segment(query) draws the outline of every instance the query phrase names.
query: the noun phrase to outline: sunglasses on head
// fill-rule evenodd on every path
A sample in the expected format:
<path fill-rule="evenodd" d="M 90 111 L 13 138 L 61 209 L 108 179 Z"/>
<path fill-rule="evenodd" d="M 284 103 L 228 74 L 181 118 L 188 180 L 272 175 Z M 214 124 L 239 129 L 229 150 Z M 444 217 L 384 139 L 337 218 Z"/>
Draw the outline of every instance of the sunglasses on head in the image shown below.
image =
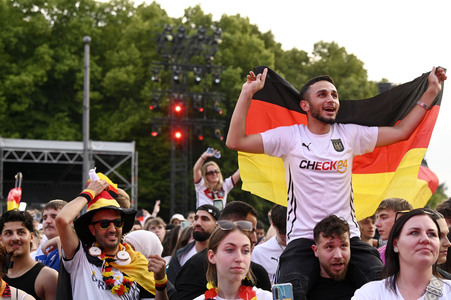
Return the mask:
<path fill-rule="evenodd" d="M 235 226 L 244 231 L 253 231 L 253 226 L 251 222 L 242 220 L 233 222 L 228 220 L 219 220 L 221 221 L 217 221 L 217 223 L 220 229 L 227 231 L 232 230 Z"/>
<path fill-rule="evenodd" d="M 115 228 L 122 228 L 124 224 L 124 221 L 120 219 L 116 219 L 114 220 L 102 220 L 96 221 L 91 223 L 92 225 L 99 224 L 100 228 L 103 229 L 107 229 L 109 228 L 111 223 L 113 223 Z"/>
<path fill-rule="evenodd" d="M 402 216 L 412 211 L 410 210 L 402 210 L 404 211 L 400 211 L 396 212 L 395 217 L 395 222 Z M 421 211 L 428 215 L 433 216 L 434 216 L 434 213 L 430 212 L 431 211 L 421 209 Z"/>
<path fill-rule="evenodd" d="M 218 170 L 214 170 L 206 172 L 206 175 L 211 175 L 218 174 L 221 172 Z"/>

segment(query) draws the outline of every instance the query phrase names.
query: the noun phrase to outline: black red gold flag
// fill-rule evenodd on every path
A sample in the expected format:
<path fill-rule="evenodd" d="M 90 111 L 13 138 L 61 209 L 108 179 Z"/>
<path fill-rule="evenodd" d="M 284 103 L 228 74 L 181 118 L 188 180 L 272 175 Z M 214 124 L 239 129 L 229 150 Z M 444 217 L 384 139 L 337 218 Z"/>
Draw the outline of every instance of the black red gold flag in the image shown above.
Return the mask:
<path fill-rule="evenodd" d="M 422 122 L 408 140 L 388 146 L 376 148 L 373 152 L 360 156 L 355 157 L 353 163 L 353 186 L 357 220 L 372 215 L 381 201 L 387 198 L 397 197 L 406 199 L 415 207 L 423 207 L 439 184 L 431 184 L 421 176 L 425 174 L 423 170 L 419 173 L 421 163 L 425 155 L 436 120 L 438 116 L 443 90 L 442 89 Z M 428 85 L 428 72 L 410 82 L 402 84 L 374 97 L 360 100 L 340 100 L 340 107 L 336 122 L 341 123 L 351 123 L 369 126 L 393 126 L 406 115 L 416 104 Z M 263 132 L 272 128 L 297 124 L 307 124 L 307 118 L 299 106 L 299 92 L 287 81 L 269 68 L 264 88 L 255 94 L 252 100 L 246 121 L 246 133 L 251 134 Z M 242 188 L 267 200 L 283 205 L 287 205 L 286 185 L 284 167 L 281 159 L 272 157 L 262 154 L 254 154 L 239 152 L 239 166 L 243 184 Z M 265 66 L 261 66 L 254 69 L 255 74 L 262 73 Z"/>

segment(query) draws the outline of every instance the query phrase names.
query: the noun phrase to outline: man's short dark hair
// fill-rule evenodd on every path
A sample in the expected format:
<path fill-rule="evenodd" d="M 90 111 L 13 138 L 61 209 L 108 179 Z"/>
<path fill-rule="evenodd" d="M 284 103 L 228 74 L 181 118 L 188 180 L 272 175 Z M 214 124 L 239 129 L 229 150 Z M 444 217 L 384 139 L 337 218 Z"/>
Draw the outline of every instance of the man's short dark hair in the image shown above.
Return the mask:
<path fill-rule="evenodd" d="M 436 211 L 441 213 L 446 219 L 451 219 L 451 198 L 445 201 L 444 201 L 437 205 L 436 210 Z"/>
<path fill-rule="evenodd" d="M 376 214 L 383 210 L 391 210 L 395 212 L 407 210 L 413 210 L 413 206 L 406 200 L 401 198 L 387 198 L 389 199 L 384 199 L 379 205 L 376 211 Z"/>
<path fill-rule="evenodd" d="M 257 219 L 257 212 L 254 207 L 253 207 L 247 203 L 242 201 L 234 201 L 230 202 L 226 205 L 221 213 L 219 220 L 244 220 L 250 214 L 256 217 Z"/>
<path fill-rule="evenodd" d="M 32 234 L 34 230 L 33 219 L 33 218 L 29 212 L 28 211 L 10 210 L 2 214 L 0 218 L 0 234 L 2 233 L 6 222 L 22 222 L 26 229 L 27 228 Z"/>
<path fill-rule="evenodd" d="M 309 90 L 310 86 L 320 81 L 327 81 L 335 85 L 334 81 L 333 80 L 330 76 L 326 75 L 319 75 L 321 76 L 317 76 L 311 79 L 301 88 L 300 93 L 300 100 L 309 100 L 306 98 L 307 94 L 308 90 Z"/>
<path fill-rule="evenodd" d="M 315 243 L 319 243 L 320 235 L 326 238 L 334 236 L 341 237 L 346 233 L 350 233 L 350 228 L 348 223 L 344 219 L 340 218 L 335 215 L 330 215 L 319 222 L 317 224 L 314 228 L 314 239 Z"/>
<path fill-rule="evenodd" d="M 61 210 L 67 203 L 66 201 L 58 199 L 55 199 L 50 201 L 45 204 L 42 210 L 42 212 L 45 210 L 52 209 L 57 210 Z"/>
<path fill-rule="evenodd" d="M 274 205 L 271 210 L 271 214 L 270 217 L 274 227 L 276 227 L 280 234 L 286 234 L 286 225 L 287 211 L 287 207 L 280 205 Z"/>

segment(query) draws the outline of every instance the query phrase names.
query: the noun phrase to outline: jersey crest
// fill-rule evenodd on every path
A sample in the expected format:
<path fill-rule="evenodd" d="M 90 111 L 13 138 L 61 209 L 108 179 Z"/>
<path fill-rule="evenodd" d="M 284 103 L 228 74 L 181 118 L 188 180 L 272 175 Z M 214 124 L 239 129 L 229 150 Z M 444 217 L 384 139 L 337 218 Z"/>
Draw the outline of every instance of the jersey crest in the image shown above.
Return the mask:
<path fill-rule="evenodd" d="M 342 152 L 344 149 L 343 143 L 342 143 L 341 139 L 331 139 L 332 144 L 334 148 L 337 152 Z"/>

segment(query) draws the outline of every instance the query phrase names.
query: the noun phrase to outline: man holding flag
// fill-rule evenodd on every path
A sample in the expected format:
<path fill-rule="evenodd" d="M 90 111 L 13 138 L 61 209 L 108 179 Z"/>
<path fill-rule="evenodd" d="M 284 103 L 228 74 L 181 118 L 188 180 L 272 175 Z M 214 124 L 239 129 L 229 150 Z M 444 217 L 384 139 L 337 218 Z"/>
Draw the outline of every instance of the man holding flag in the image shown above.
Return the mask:
<path fill-rule="evenodd" d="M 338 94 L 333 81 L 329 76 L 319 76 L 312 79 L 302 88 L 299 95 L 300 107 L 307 117 L 307 125 L 299 124 L 275 128 L 262 133 L 246 134 L 246 120 L 251 102 L 255 94 L 264 87 L 268 71 L 267 67 L 258 76 L 252 72 L 248 75 L 235 108 L 231 121 L 226 145 L 231 149 L 253 153 L 261 153 L 282 158 L 285 170 L 287 189 L 288 210 L 287 219 L 287 247 L 280 258 L 278 282 L 292 282 L 295 299 L 304 299 L 310 285 L 314 284 L 315 278 L 310 278 L 312 271 L 319 267 L 311 249 L 313 242 L 313 228 L 321 220 L 329 215 L 334 214 L 346 220 L 351 228 L 351 262 L 361 274 L 357 274 L 368 281 L 379 279 L 382 264 L 376 251 L 359 239 L 360 234 L 355 214 L 352 181 L 352 164 L 354 156 L 372 152 L 374 148 L 393 144 L 408 139 L 420 124 L 442 88 L 442 82 L 447 79 L 443 68 L 433 68 L 428 77 L 428 87 L 414 107 L 394 126 L 365 126 L 335 123 L 340 104 Z M 338 263 L 336 268 L 342 267 Z"/>

